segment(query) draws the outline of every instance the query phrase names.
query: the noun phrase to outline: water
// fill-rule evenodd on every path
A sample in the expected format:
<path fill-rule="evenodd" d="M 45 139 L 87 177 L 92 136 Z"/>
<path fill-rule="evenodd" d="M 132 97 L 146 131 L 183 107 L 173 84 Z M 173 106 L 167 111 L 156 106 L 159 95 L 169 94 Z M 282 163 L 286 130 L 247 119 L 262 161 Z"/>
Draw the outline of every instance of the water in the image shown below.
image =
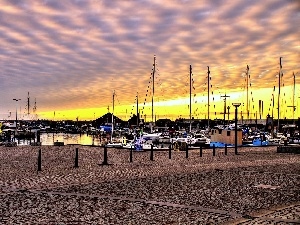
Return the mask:
<path fill-rule="evenodd" d="M 55 141 L 56 142 L 64 142 L 64 145 L 72 144 L 89 145 L 101 145 L 100 139 L 95 136 L 93 139 L 93 135 L 81 134 L 76 134 L 56 133 L 41 133 L 40 138 L 41 144 L 44 145 L 53 145 Z M 19 140 L 17 145 L 29 145 L 30 141 L 28 140 Z M 32 140 L 31 140 L 32 143 L 34 141 Z"/>

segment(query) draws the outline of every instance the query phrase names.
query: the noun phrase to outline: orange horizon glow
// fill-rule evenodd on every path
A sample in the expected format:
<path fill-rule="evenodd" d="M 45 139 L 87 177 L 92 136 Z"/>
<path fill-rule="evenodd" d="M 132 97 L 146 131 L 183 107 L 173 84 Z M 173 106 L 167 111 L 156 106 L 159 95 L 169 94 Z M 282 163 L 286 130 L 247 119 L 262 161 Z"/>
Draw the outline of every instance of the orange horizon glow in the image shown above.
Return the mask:
<path fill-rule="evenodd" d="M 274 118 L 278 119 L 278 112 L 277 107 L 278 101 L 278 93 L 276 92 L 277 86 L 274 93 L 273 88 L 268 88 L 257 90 L 249 91 L 249 120 L 257 118 L 265 119 L 268 114 Z M 73 120 L 75 121 L 78 116 L 78 120 L 94 120 L 108 113 L 112 113 L 112 104 L 108 107 L 102 107 L 90 109 L 61 110 L 42 112 L 38 115 L 40 119 L 59 120 Z M 184 118 L 188 119 L 190 117 L 189 110 L 189 95 L 185 98 L 181 98 L 174 100 L 164 100 L 160 102 L 154 101 L 154 116 L 156 120 L 167 118 L 173 120 L 180 118 Z M 291 119 L 300 117 L 299 111 L 300 103 L 300 99 L 295 97 L 294 100 L 294 105 L 296 109 L 293 114 L 292 108 L 293 102 L 292 103 L 293 96 L 292 92 L 293 86 L 286 86 L 281 88 L 280 117 L 281 119 L 286 118 Z M 229 97 L 226 100 L 226 106 L 229 106 L 229 119 L 234 120 L 234 108 L 231 104 L 238 102 L 243 104 L 238 109 L 238 116 L 240 119 L 242 113 L 244 119 L 247 119 L 246 100 L 246 91 L 240 92 L 226 92 Z M 225 92 L 219 92 L 217 95 L 210 96 L 210 119 L 223 119 L 224 115 L 224 98 Z M 208 108 L 207 107 L 207 95 L 203 95 L 198 97 L 192 97 L 192 116 L 196 119 L 207 119 Z M 114 110 L 114 115 L 126 121 L 130 119 L 131 116 L 137 114 L 137 106 L 136 103 L 131 105 L 124 105 L 116 104 Z M 144 104 L 139 101 L 139 109 L 140 117 L 148 122 L 152 121 L 152 106 L 151 102 L 147 102 Z M 259 100 L 263 101 L 263 109 L 259 112 Z M 272 94 L 274 94 L 274 109 L 273 107 Z M 296 84 L 296 90 L 300 88 L 300 86 Z M 228 115 L 226 114 L 226 119 L 227 121 Z M 226 108 L 226 113 L 228 112 Z"/>

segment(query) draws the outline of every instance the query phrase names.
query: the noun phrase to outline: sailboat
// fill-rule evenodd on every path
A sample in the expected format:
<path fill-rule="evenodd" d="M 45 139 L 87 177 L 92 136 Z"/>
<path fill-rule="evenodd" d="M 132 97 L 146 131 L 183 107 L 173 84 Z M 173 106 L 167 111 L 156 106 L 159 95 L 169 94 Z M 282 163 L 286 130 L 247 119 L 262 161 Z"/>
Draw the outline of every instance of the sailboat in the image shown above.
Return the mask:
<path fill-rule="evenodd" d="M 114 126 L 114 103 L 115 95 L 115 91 L 113 91 L 113 105 L 112 118 L 111 133 L 110 142 L 106 144 L 106 147 L 111 148 L 120 148 L 124 145 L 123 144 L 122 142 L 116 142 L 113 140 Z"/>

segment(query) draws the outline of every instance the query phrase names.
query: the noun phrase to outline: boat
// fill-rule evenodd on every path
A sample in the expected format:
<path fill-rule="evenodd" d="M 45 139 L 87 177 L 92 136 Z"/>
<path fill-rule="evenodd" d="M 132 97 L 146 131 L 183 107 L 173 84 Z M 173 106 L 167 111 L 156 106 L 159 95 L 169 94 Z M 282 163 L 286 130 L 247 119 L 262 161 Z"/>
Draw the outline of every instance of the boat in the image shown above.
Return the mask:
<path fill-rule="evenodd" d="M 124 149 L 132 149 L 136 151 L 150 150 L 152 146 L 152 145 L 148 143 L 144 143 L 140 142 L 137 138 L 137 140 L 132 140 L 126 144 L 121 147 Z M 153 146 L 153 149 L 157 149 L 157 147 Z"/>
<path fill-rule="evenodd" d="M 123 147 L 123 143 L 119 142 L 110 142 L 105 145 L 105 146 L 109 148 L 122 148 Z"/>
<path fill-rule="evenodd" d="M 200 146 L 209 147 L 210 145 L 211 140 L 208 137 L 201 133 L 196 133 L 194 137 L 192 138 L 195 140 L 193 146 L 197 147 Z"/>
<path fill-rule="evenodd" d="M 113 91 L 113 104 L 112 119 L 111 128 L 110 132 L 111 130 L 111 135 L 110 140 L 105 146 L 109 148 L 122 148 L 124 144 L 123 141 L 117 141 L 113 138 L 114 130 L 114 105 L 115 91 Z"/>

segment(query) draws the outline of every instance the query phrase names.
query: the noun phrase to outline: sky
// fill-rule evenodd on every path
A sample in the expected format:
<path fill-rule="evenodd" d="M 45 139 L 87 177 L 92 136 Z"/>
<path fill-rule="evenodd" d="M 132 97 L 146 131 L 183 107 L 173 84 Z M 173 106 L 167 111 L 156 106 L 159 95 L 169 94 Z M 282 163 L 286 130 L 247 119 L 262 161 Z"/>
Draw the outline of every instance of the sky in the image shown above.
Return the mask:
<path fill-rule="evenodd" d="M 17 110 L 20 118 L 88 120 L 97 118 L 108 112 L 112 112 L 120 118 L 127 119 L 138 111 L 146 121 L 152 119 L 152 73 L 155 55 L 154 92 L 154 118 L 189 118 L 190 110 L 194 118 L 208 118 L 208 92 L 210 96 L 210 118 L 222 118 L 224 114 L 224 94 L 229 95 L 226 101 L 226 106 L 230 106 L 230 118 L 234 117 L 232 102 L 245 102 L 240 108 L 241 114 L 245 113 L 247 103 L 250 116 L 265 116 L 272 113 L 272 105 L 273 97 L 275 102 L 274 117 L 277 117 L 277 108 L 279 85 L 278 73 L 282 72 L 280 101 L 280 117 L 299 117 L 300 88 L 299 84 L 300 68 L 300 0 L 163 0 L 42 0 L 38 1 L 26 0 L 0 0 L 0 119 L 11 119 Z M 192 88 L 190 105 L 190 65 L 192 69 Z M 249 65 L 248 82 L 248 102 L 247 97 L 246 72 Z M 29 116 L 27 103 L 28 91 L 30 97 Z M 210 87 L 208 87 L 208 65 L 210 70 Z M 263 101 L 263 110 L 259 108 L 259 100 Z M 296 106 L 296 111 L 292 111 L 292 105 Z M 281 71 L 279 61 L 282 56 Z M 294 87 L 293 72 L 295 76 L 295 89 Z M 22 99 L 17 102 L 12 99 Z"/>

